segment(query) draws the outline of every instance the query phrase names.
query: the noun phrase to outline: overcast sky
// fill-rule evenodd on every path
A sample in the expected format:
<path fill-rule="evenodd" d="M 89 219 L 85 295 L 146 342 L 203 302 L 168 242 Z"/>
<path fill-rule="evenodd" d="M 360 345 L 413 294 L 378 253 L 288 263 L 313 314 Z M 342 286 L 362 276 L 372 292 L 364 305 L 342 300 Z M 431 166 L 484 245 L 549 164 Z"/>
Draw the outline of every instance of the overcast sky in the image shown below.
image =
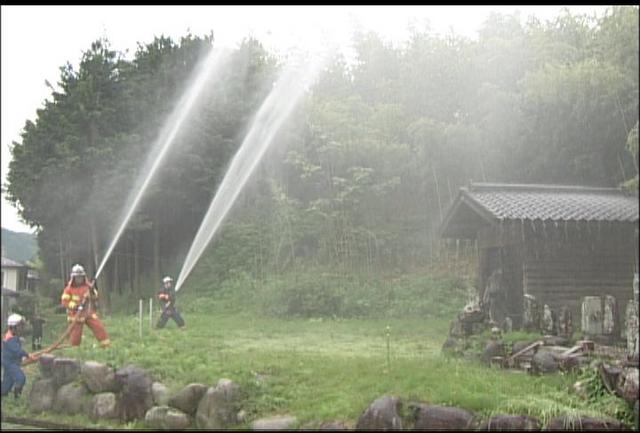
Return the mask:
<path fill-rule="evenodd" d="M 345 42 L 354 26 L 375 31 L 390 42 L 401 43 L 407 38 L 409 25 L 423 29 L 427 23 L 432 31 L 443 34 L 452 30 L 457 34 L 475 39 L 478 30 L 491 11 L 508 14 L 519 10 L 522 22 L 532 14 L 544 21 L 557 16 L 562 6 L 308 6 L 1 6 L 1 106 L 2 184 L 4 184 L 11 155 L 9 149 L 12 141 L 19 141 L 21 129 L 27 119 L 34 120 L 36 111 L 50 95 L 51 91 L 45 84 L 45 79 L 55 85 L 59 77 L 59 68 L 68 61 L 77 66 L 82 53 L 96 38 L 107 37 L 116 51 L 129 52 L 128 58 L 134 53 L 138 42 L 149 43 L 154 37 L 163 34 L 177 40 L 189 30 L 195 35 L 203 35 L 213 31 L 216 44 L 233 47 L 244 37 L 255 36 L 269 49 L 284 52 L 293 47 L 311 47 L 319 41 L 318 35 L 323 35 L 336 42 Z M 16 231 L 34 231 L 19 220 L 16 210 L 6 200 L 2 193 L 1 226 Z M 603 14 L 606 6 L 569 6 L 573 13 Z"/>

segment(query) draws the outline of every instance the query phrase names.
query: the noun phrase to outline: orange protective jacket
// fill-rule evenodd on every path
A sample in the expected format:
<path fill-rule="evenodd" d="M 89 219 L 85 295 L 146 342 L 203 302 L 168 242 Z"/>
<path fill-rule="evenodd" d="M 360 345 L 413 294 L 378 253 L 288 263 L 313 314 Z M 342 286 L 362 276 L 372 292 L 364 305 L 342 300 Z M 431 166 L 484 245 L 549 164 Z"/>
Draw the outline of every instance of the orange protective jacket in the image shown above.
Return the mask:
<path fill-rule="evenodd" d="M 61 303 L 67 310 L 69 320 L 72 319 L 78 314 L 78 308 L 84 303 L 84 314 L 88 317 L 96 318 L 96 312 L 91 301 L 92 288 L 90 283 L 85 276 L 85 281 L 79 286 L 72 286 L 73 279 L 71 279 L 65 288 L 61 297 Z M 86 298 L 88 302 L 84 302 Z"/>

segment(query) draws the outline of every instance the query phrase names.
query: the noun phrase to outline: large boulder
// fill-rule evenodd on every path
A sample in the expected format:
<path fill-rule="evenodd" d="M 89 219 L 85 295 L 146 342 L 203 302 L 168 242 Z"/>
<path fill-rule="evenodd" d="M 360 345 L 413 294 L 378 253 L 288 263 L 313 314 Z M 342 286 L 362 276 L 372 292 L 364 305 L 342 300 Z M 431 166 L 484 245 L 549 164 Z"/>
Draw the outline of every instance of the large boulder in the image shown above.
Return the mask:
<path fill-rule="evenodd" d="M 474 414 L 461 408 L 422 404 L 415 406 L 414 412 L 415 422 L 414 429 L 419 430 L 468 430 L 473 429 L 473 424 Z"/>
<path fill-rule="evenodd" d="M 72 415 L 85 412 L 86 409 L 90 401 L 90 395 L 88 390 L 85 385 L 77 382 L 73 382 L 62 386 L 57 391 L 53 406 L 54 411 L 57 413 Z"/>
<path fill-rule="evenodd" d="M 109 392 L 105 393 L 101 393 L 94 395 L 91 399 L 87 408 L 87 414 L 92 421 L 94 421 L 105 419 L 117 419 L 119 414 L 116 394 Z"/>
<path fill-rule="evenodd" d="M 394 396 L 382 396 L 374 401 L 365 411 L 360 417 L 356 425 L 356 430 L 402 430 L 402 422 L 399 414 L 402 404 L 399 398 Z"/>
<path fill-rule="evenodd" d="M 52 409 L 56 394 L 56 386 L 53 378 L 42 378 L 35 381 L 32 386 L 29 396 L 29 406 L 31 411 L 37 413 L 50 410 Z"/>
<path fill-rule="evenodd" d="M 149 373 L 138 367 L 129 365 L 122 368 L 115 373 L 116 381 L 120 389 L 118 406 L 119 408 L 119 417 L 122 422 L 128 422 L 137 419 L 144 419 L 147 412 L 153 405 L 152 386 L 153 381 Z"/>
<path fill-rule="evenodd" d="M 39 357 L 38 361 L 40 373 L 42 378 L 49 378 L 53 377 L 53 363 L 56 358 L 53 354 L 44 354 Z"/>
<path fill-rule="evenodd" d="M 198 428 L 209 429 L 219 429 L 228 427 L 239 422 L 237 417 L 240 407 L 241 396 L 239 386 L 227 379 L 220 379 L 216 387 L 209 388 L 201 399 L 197 407 L 196 420 L 196 424 Z"/>
<path fill-rule="evenodd" d="M 500 415 L 495 415 L 482 423 L 479 430 L 500 431 L 527 430 L 540 430 L 541 428 L 540 422 L 535 418 L 527 416 L 515 415 L 508 415 L 498 414 Z"/>
<path fill-rule="evenodd" d="M 252 423 L 252 430 L 288 430 L 293 428 L 297 422 L 297 418 L 290 416 L 277 416 L 275 417 L 265 418 L 257 420 Z"/>
<path fill-rule="evenodd" d="M 595 431 L 622 430 L 629 430 L 621 423 L 614 420 L 607 420 L 589 417 L 580 417 L 576 418 L 568 416 L 553 417 L 546 426 L 546 430 L 572 430 L 576 431 L 578 430 L 582 431 L 587 430 Z"/>
<path fill-rule="evenodd" d="M 190 423 L 190 419 L 188 415 L 183 412 L 168 406 L 154 406 L 145 414 L 145 422 L 147 426 L 154 429 L 167 430 L 182 430 L 187 428 Z"/>
<path fill-rule="evenodd" d="M 69 358 L 55 358 L 53 361 L 52 370 L 51 372 L 57 387 L 73 382 L 79 376 L 81 369 L 80 363 L 77 360 Z"/>
<path fill-rule="evenodd" d="M 207 390 L 208 386 L 198 383 L 191 383 L 186 386 L 168 400 L 168 406 L 181 410 L 181 411 L 191 415 L 195 414 L 201 399 Z"/>
<path fill-rule="evenodd" d="M 540 349 L 533 357 L 532 360 L 532 372 L 539 374 L 554 373 L 558 371 L 559 365 L 557 358 L 552 352 Z"/>
<path fill-rule="evenodd" d="M 627 368 L 619 375 L 616 391 L 619 396 L 632 406 L 638 401 L 640 393 L 639 384 L 639 372 L 638 368 Z"/>
<path fill-rule="evenodd" d="M 167 388 L 164 384 L 155 381 L 152 385 L 152 395 L 154 403 L 158 406 L 167 406 L 169 399 L 169 392 Z"/>
<path fill-rule="evenodd" d="M 118 390 L 118 385 L 115 379 L 115 374 L 113 369 L 104 364 L 92 361 L 86 361 L 81 368 L 81 375 L 82 379 L 90 391 L 95 394 L 105 392 L 112 392 Z"/>

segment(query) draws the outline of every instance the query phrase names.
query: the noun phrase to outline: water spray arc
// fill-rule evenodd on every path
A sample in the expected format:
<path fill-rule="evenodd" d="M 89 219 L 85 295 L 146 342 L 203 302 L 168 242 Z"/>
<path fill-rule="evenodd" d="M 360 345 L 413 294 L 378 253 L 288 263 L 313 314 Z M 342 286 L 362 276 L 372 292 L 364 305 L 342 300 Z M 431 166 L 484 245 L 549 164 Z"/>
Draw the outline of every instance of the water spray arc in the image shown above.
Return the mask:
<path fill-rule="evenodd" d="M 134 188 L 128 198 L 126 203 L 131 203 L 121 217 L 121 223 L 98 268 L 94 278 L 98 278 L 123 232 L 136 209 L 151 180 L 174 141 L 184 122 L 188 116 L 206 84 L 210 81 L 215 80 L 229 57 L 228 51 L 224 50 L 213 49 L 196 69 L 194 73 L 193 83 L 185 92 L 167 120 L 166 125 L 162 130 L 157 139 L 135 185 L 141 185 L 139 189 Z"/>
<path fill-rule="evenodd" d="M 175 287 L 178 291 L 202 254 L 241 191 L 253 172 L 278 131 L 308 88 L 315 80 L 327 56 L 319 56 L 310 61 L 303 61 L 299 58 L 296 65 L 292 64 L 284 69 L 273 88 L 260 107 L 254 119 L 252 126 L 233 159 L 229 168 L 218 189 L 188 252 Z"/>

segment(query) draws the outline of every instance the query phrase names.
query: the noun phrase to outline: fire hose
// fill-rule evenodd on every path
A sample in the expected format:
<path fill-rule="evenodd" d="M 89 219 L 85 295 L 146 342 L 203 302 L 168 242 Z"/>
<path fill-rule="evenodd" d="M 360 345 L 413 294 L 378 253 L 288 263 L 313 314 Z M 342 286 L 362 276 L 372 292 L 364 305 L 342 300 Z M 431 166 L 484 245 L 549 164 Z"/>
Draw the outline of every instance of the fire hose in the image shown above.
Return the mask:
<path fill-rule="evenodd" d="M 68 337 L 75 326 L 83 322 L 86 315 L 85 309 L 84 307 L 89 299 L 87 295 L 78 309 L 79 313 L 69 325 L 63 334 L 52 344 L 46 348 L 36 352 L 32 352 L 30 357 L 21 363 L 24 366 L 37 362 L 39 358 L 43 355 L 51 352 L 57 349 L 69 346 L 62 346 L 62 344 Z"/>
<path fill-rule="evenodd" d="M 31 354 L 31 357 L 22 362 L 23 366 L 31 364 L 37 361 L 43 355 L 51 352 L 54 350 L 59 349 L 63 342 L 69 335 L 71 331 L 76 324 L 75 320 L 74 322 L 70 324 L 64 333 L 51 345 L 46 348 Z"/>

